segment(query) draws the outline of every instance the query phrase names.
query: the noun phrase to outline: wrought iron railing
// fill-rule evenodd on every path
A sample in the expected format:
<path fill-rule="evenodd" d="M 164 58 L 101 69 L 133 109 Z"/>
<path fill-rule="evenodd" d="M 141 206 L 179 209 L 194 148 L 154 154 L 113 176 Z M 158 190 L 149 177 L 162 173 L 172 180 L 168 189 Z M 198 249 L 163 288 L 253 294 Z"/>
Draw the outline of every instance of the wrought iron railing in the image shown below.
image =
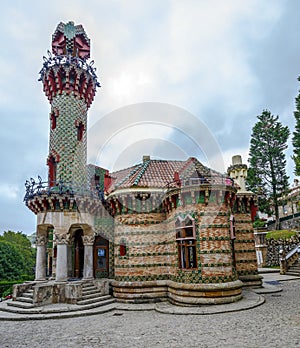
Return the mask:
<path fill-rule="evenodd" d="M 225 177 L 201 177 L 197 178 L 192 178 L 182 179 L 181 182 L 181 186 L 190 186 L 209 185 L 219 185 L 234 186 L 234 182 L 231 178 Z"/>
<path fill-rule="evenodd" d="M 45 73 L 48 68 L 53 66 L 66 65 L 74 65 L 79 68 L 81 68 L 88 72 L 92 77 L 97 87 L 100 87 L 100 83 L 97 81 L 96 68 L 97 67 L 93 67 L 94 63 L 94 60 L 88 62 L 81 58 L 77 56 L 75 56 L 75 57 L 70 54 L 64 55 L 52 55 L 52 54 L 48 49 L 47 53 L 49 57 L 43 56 L 43 60 L 44 60 L 43 66 L 39 73 L 40 75 L 39 81 L 42 81 Z"/>
<path fill-rule="evenodd" d="M 55 182 L 51 182 L 51 183 L 43 181 L 39 175 L 37 181 L 31 178 L 25 182 L 26 194 L 25 192 L 24 201 L 26 202 L 31 199 L 37 196 L 46 195 L 66 195 L 81 197 L 87 197 L 85 196 L 103 201 L 105 200 L 103 191 L 99 185 L 94 186 L 90 185 L 78 185 L 71 182 L 65 182 L 62 180 Z"/>

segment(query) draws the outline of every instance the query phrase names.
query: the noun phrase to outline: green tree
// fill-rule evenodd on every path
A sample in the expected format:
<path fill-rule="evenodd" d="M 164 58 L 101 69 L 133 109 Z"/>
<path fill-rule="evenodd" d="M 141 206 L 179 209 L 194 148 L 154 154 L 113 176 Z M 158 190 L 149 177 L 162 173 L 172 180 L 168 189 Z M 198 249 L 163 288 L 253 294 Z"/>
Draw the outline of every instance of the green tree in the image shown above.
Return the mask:
<path fill-rule="evenodd" d="M 19 277 L 20 280 L 24 276 L 28 276 L 32 275 L 35 263 L 35 249 L 32 248 L 29 240 L 26 235 L 20 232 L 5 231 L 3 235 L 4 236 L 0 236 L 0 242 L 2 243 L 2 247 L 3 251 L 6 256 L 0 259 L 4 268 L 0 268 L 0 278 L 2 279 L 13 280 Z M 9 275 L 11 271 L 7 272 L 6 273 L 5 269 L 15 268 L 15 273 L 16 277 L 11 278 L 11 274 L 8 278 L 4 278 Z M 7 257 L 8 250 L 11 250 L 11 255 L 14 255 L 14 257 Z M 20 271 L 19 267 L 23 267 Z M 2 253 L 0 249 L 0 254 Z M 23 276 L 20 278 L 21 274 Z"/>
<path fill-rule="evenodd" d="M 295 125 L 295 129 L 293 133 L 292 143 L 293 145 L 293 152 L 294 154 L 292 158 L 293 158 L 295 164 L 295 168 L 294 173 L 298 176 L 300 176 L 300 90 L 299 93 L 295 100 L 296 102 L 296 111 L 294 111 L 294 115 L 296 123 Z M 300 81 L 300 77 L 298 77 L 298 81 Z"/>
<path fill-rule="evenodd" d="M 26 273 L 26 261 L 24 257 L 17 247 L 10 243 L 4 240 L 0 240 L 0 280 L 19 280 L 23 278 Z"/>
<path fill-rule="evenodd" d="M 247 188 L 258 195 L 258 199 L 259 209 L 264 212 L 274 211 L 276 219 L 276 228 L 279 229 L 279 221 L 278 198 L 287 192 L 288 188 L 288 177 L 286 174 L 286 163 L 284 151 L 287 147 L 287 142 L 290 132 L 288 128 L 283 126 L 278 120 L 278 116 L 271 115 L 270 111 L 264 110 L 261 115 L 257 116 L 258 120 L 252 130 L 249 155 L 249 171 L 247 181 Z"/>

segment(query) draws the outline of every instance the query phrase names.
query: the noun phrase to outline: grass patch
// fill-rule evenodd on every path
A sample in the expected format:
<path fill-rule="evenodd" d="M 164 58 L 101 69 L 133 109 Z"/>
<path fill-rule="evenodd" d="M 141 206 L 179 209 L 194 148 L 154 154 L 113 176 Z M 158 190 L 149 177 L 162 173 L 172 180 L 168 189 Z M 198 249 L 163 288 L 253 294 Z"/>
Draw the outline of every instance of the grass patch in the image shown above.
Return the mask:
<path fill-rule="evenodd" d="M 283 239 L 288 239 L 295 235 L 297 235 L 297 232 L 289 230 L 278 230 L 274 231 L 267 232 L 266 239 L 270 239 L 273 238 L 274 240 Z"/>

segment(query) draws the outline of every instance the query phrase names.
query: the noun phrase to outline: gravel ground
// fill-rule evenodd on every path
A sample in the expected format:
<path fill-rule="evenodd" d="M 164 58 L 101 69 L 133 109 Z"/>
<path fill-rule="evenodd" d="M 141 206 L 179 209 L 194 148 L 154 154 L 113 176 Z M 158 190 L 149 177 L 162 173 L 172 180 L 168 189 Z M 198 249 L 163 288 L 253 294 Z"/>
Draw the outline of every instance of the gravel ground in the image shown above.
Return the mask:
<path fill-rule="evenodd" d="M 0 326 L 0 347 L 53 347 L 57 348 L 74 347 L 141 347 L 207 347 L 256 348 L 260 347 L 281 348 L 300 347 L 300 280 L 282 282 L 283 288 L 282 293 L 266 294 L 266 303 L 253 309 L 237 312 L 208 315 L 173 315 L 163 314 L 153 311 L 134 312 L 130 311 L 124 311 L 112 312 L 86 317 L 55 320 L 27 321 L 1 321 Z"/>

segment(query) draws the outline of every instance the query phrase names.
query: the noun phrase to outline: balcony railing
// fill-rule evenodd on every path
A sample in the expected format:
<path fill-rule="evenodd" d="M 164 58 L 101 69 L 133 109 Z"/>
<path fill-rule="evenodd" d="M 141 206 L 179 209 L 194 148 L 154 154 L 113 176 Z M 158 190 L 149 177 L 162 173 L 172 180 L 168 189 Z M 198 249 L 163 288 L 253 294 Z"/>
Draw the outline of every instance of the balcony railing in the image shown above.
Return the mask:
<path fill-rule="evenodd" d="M 52 55 L 52 54 L 48 49 L 47 53 L 49 57 L 43 56 L 43 60 L 44 60 L 43 66 L 39 73 L 40 75 L 39 81 L 42 81 L 45 73 L 47 69 L 54 66 L 65 65 L 75 65 L 76 67 L 81 68 L 88 72 L 92 77 L 97 87 L 100 87 L 100 83 L 97 81 L 96 68 L 92 65 L 94 65 L 94 61 L 87 62 L 87 61 L 77 56 L 75 56 L 75 57 L 70 54 L 64 55 Z"/>
<path fill-rule="evenodd" d="M 103 191 L 99 185 L 94 186 L 88 185 L 77 185 L 71 182 L 65 182 L 61 180 L 60 181 L 51 183 L 43 181 L 39 175 L 37 181 L 31 178 L 25 182 L 26 194 L 25 192 L 24 201 L 26 202 L 33 198 L 37 196 L 46 195 L 50 196 L 53 195 L 66 195 L 82 197 L 89 197 L 103 201 L 105 200 Z"/>
<path fill-rule="evenodd" d="M 204 178 L 198 177 L 200 178 L 194 178 L 182 179 L 181 181 L 181 185 L 184 186 L 189 186 L 208 185 L 219 185 L 234 186 L 234 183 L 232 179 L 231 178 L 221 177 L 210 177 L 212 178 L 206 177 L 202 177 Z"/>

